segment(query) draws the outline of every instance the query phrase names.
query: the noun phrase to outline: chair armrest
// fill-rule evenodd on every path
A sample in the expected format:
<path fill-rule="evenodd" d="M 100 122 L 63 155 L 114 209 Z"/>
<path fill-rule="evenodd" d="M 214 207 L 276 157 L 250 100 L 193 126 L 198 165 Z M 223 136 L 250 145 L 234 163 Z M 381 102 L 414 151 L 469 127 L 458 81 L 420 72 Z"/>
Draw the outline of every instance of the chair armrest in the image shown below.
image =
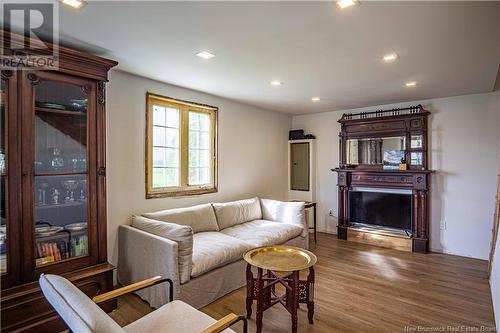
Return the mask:
<path fill-rule="evenodd" d="M 157 276 L 152 278 L 137 282 L 114 290 L 93 297 L 93 301 L 97 304 L 105 302 L 111 300 L 129 293 L 144 289 L 161 283 L 168 282 L 170 286 L 169 295 L 169 301 L 171 302 L 173 299 L 173 283 L 171 279 L 165 278 L 161 276 Z"/>
<path fill-rule="evenodd" d="M 235 323 L 239 321 L 243 321 L 243 333 L 247 333 L 248 329 L 247 324 L 247 319 L 243 316 L 239 316 L 233 313 L 227 315 L 213 324 L 201 331 L 201 333 L 219 333 L 233 325 Z"/>

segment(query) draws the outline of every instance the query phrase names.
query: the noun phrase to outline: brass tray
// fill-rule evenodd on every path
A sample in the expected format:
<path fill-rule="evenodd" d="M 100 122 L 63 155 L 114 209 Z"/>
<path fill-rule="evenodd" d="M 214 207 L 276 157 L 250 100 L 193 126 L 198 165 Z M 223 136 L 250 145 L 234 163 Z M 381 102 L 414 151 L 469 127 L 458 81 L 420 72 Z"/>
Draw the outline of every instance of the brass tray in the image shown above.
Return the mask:
<path fill-rule="evenodd" d="M 291 272 L 306 269 L 314 265 L 317 261 L 316 255 L 309 251 L 301 248 L 289 246 L 267 246 L 253 249 L 245 253 L 244 260 L 251 265 L 260 268 L 280 272 Z"/>

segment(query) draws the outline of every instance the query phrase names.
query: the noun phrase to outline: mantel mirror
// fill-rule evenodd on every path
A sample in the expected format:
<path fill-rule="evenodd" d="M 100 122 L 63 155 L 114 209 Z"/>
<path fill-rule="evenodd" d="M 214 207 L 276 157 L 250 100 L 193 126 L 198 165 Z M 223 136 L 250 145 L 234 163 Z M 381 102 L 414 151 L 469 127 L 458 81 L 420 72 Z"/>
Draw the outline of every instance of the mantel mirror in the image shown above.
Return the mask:
<path fill-rule="evenodd" d="M 401 159 L 405 157 L 406 144 L 406 140 L 405 136 L 392 136 L 394 137 L 362 138 L 354 138 L 345 140 L 346 162 L 350 165 L 399 165 Z"/>
<path fill-rule="evenodd" d="M 428 124 L 427 117 L 431 114 L 420 105 L 403 108 L 398 108 L 387 110 L 379 110 L 370 112 L 350 113 L 344 114 L 339 121 L 341 125 L 339 155 L 340 168 L 364 169 L 377 170 L 400 170 L 400 164 L 403 159 L 406 163 L 406 170 L 427 170 L 428 164 L 427 154 L 428 150 L 427 128 Z"/>

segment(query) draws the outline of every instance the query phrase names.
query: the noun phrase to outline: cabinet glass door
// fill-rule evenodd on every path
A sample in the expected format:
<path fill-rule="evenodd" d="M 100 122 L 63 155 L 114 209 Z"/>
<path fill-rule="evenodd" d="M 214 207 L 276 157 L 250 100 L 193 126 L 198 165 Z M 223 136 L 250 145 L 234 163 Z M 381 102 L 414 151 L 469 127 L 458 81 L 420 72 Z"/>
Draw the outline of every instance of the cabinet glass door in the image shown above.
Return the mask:
<path fill-rule="evenodd" d="M 33 189 L 35 246 L 34 250 L 37 268 L 73 258 L 89 255 L 88 212 L 88 137 L 88 100 L 87 95 L 81 86 L 65 83 L 41 80 L 35 87 L 34 138 L 34 178 Z"/>
<path fill-rule="evenodd" d="M 0 86 L 0 274 L 2 275 L 8 273 L 8 244 L 9 240 L 7 234 L 9 231 L 7 228 L 8 223 L 7 222 L 8 214 L 7 209 L 8 205 L 7 200 L 7 188 L 8 184 L 7 179 L 8 174 L 7 165 L 7 124 L 6 126 L 7 118 L 7 82 L 2 78 Z"/>

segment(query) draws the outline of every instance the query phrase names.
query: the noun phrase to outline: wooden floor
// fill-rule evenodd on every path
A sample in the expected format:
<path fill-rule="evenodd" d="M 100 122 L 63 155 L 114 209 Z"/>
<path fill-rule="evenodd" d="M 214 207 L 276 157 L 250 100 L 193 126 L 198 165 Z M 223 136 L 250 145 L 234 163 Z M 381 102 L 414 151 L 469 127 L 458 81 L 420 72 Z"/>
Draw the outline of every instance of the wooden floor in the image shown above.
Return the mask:
<path fill-rule="evenodd" d="M 339 240 L 334 235 L 318 234 L 318 245 L 311 248 L 319 257 L 316 267 L 315 324 L 310 326 L 307 321 L 305 306 L 301 306 L 299 313 L 299 332 L 350 332 L 354 333 L 371 332 L 417 332 L 427 329 L 448 332 L 460 325 L 469 328 L 468 332 L 483 327 L 494 328 L 494 321 L 490 290 L 487 278 L 487 261 L 440 254 L 415 254 Z M 206 313 L 217 319 L 231 312 L 244 315 L 246 290 L 242 288 L 201 309 Z M 112 313 L 112 317 L 120 324 L 124 325 L 137 319 L 151 310 L 147 304 L 135 296 L 128 296 L 119 300 L 119 308 Z M 290 332 L 290 320 L 287 311 L 277 305 L 264 313 L 264 333 Z M 255 314 L 249 322 L 249 332 L 255 332 Z M 237 326 L 235 330 L 241 333 L 241 327 Z"/>

